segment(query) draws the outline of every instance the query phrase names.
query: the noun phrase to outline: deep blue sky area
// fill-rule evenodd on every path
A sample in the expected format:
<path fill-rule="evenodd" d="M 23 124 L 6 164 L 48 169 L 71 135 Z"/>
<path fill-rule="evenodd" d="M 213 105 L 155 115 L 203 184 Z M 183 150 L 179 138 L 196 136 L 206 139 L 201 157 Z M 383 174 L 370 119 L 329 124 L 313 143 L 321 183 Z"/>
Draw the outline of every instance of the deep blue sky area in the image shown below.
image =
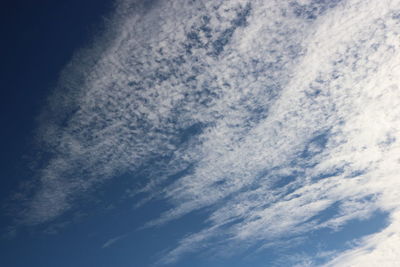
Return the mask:
<path fill-rule="evenodd" d="M 11 1 L 2 1 L 0 9 L 0 27 L 1 37 L 0 48 L 1 54 L 0 73 L 1 87 L 0 122 L 2 126 L 0 133 L 0 157 L 1 167 L 0 190 L 0 203 L 5 203 L 12 194 L 16 192 L 19 183 L 28 179 L 32 174 L 29 169 L 29 157 L 32 152 L 32 137 L 35 127 L 35 120 L 46 100 L 46 96 L 54 87 L 57 81 L 59 73 L 72 57 L 75 50 L 88 44 L 92 37 L 92 33 L 101 30 L 104 17 L 108 15 L 113 6 L 113 1 L 109 0 L 48 0 L 28 1 L 15 0 Z M 72 266 L 71 262 L 64 265 L 56 264 L 45 257 L 39 256 L 42 242 L 38 239 L 32 244 L 28 235 L 2 243 L 0 258 L 0 266 L 8 267 L 21 266 Z M 10 217 L 1 216 L 0 224 L 2 228 L 10 223 Z M 54 253 L 54 259 L 61 255 Z"/>
<path fill-rule="evenodd" d="M 60 72 L 70 60 L 75 50 L 84 46 L 91 40 L 93 32 L 101 30 L 104 17 L 112 10 L 113 0 L 87 0 L 83 1 L 73 0 L 43 1 L 18 1 L 3 1 L 0 10 L 1 14 L 0 19 L 1 38 L 0 47 L 1 54 L 0 73 L 2 83 L 1 88 L 0 120 L 2 127 L 0 134 L 1 149 L 0 154 L 2 165 L 2 176 L 0 190 L 2 200 L 16 185 L 22 176 L 27 175 L 26 162 L 24 157 L 30 148 L 35 121 L 35 117 L 39 114 L 41 106 L 45 103 L 47 95 L 56 83 Z"/>

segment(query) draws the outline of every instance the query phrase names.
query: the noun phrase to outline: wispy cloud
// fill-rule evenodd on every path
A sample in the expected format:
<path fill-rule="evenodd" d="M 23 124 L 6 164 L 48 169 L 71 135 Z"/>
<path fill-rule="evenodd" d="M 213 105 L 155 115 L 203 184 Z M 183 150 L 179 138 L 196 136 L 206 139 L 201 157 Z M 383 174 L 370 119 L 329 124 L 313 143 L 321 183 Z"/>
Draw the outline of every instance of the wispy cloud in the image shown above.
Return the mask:
<path fill-rule="evenodd" d="M 123 235 L 121 235 L 110 239 L 105 242 L 102 246 L 102 248 L 106 248 L 109 247 L 118 241 L 126 237 L 127 235 L 125 234 Z"/>
<path fill-rule="evenodd" d="M 79 52 L 65 73 L 40 120 L 38 139 L 49 155 L 47 162 L 38 172 L 38 187 L 23 213 L 25 223 L 35 224 L 49 221 L 70 209 L 77 196 L 90 192 L 92 188 L 120 174 L 148 169 L 148 178 L 140 192 L 168 201 L 172 207 L 145 226 L 149 227 L 162 224 L 204 207 L 211 207 L 206 228 L 181 240 L 160 262 L 174 262 L 188 252 L 200 249 L 217 237 L 237 246 L 248 245 L 304 235 L 310 231 L 323 228 L 339 229 L 352 219 L 365 219 L 378 209 L 392 213 L 388 228 L 362 241 L 361 245 L 338 257 L 332 264 L 362 260 L 360 255 L 376 257 L 390 251 L 382 242 L 391 243 L 398 234 L 394 227 L 400 199 L 398 195 L 400 101 L 399 78 L 399 1 L 239 1 L 155 1 L 152 6 L 122 0 L 105 38 L 108 46 Z M 320 221 L 317 215 L 337 204 L 337 212 L 327 219 Z M 84 59 L 90 59 L 90 65 L 80 65 Z M 311 264 L 305 256 L 303 264 Z M 117 240 L 111 239 L 105 247 Z"/>
<path fill-rule="evenodd" d="M 397 26 L 399 22 L 394 16 L 394 4 L 389 2 L 383 5 L 372 2 L 349 2 L 322 18 L 318 25 L 305 41 L 307 52 L 293 72 L 293 76 L 280 95 L 280 99 L 271 105 L 268 116 L 244 135 L 240 142 L 234 141 L 226 152 L 217 154 L 220 142 L 217 134 L 210 136 L 203 144 L 207 151 L 194 173 L 180 180 L 165 190 L 168 197 L 175 203 L 176 207 L 166 213 L 156 223 L 163 222 L 204 206 L 213 205 L 223 198 L 224 204 L 216 207 L 210 218 L 211 226 L 221 226 L 219 234 L 225 230 L 229 240 L 253 242 L 294 235 L 325 227 L 338 228 L 350 220 L 368 218 L 376 209 L 391 210 L 399 203 L 394 188 L 398 188 L 397 178 L 399 149 L 396 144 L 398 129 L 394 122 L 398 120 L 399 111 L 397 107 L 400 99 L 398 88 L 398 53 Z M 327 221 L 318 222 L 317 215 L 339 201 L 340 208 L 337 214 Z M 189 244 L 192 237 L 187 237 L 183 243 L 165 257 L 169 260 Z M 281 188 L 274 188 L 274 182 L 290 177 L 293 181 Z M 326 143 L 312 140 L 326 132 Z M 217 126 L 212 130 L 219 132 Z"/>
<path fill-rule="evenodd" d="M 398 245 L 400 241 L 399 228 L 399 212 L 397 211 L 392 214 L 392 222 L 387 228 L 380 232 L 366 237 L 359 241 L 359 243 L 351 249 L 340 255 L 330 262 L 325 265 L 327 266 L 375 266 L 379 265 L 384 266 L 396 266 L 400 260 L 398 252 Z"/>

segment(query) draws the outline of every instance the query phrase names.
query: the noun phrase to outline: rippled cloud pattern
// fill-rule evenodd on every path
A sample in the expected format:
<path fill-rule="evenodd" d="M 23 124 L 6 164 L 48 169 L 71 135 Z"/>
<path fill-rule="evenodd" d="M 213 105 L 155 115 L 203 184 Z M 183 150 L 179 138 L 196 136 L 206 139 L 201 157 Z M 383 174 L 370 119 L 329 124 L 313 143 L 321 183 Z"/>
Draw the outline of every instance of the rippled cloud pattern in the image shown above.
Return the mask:
<path fill-rule="evenodd" d="M 330 0 L 264 1 L 259 0 L 201 1 L 174 0 L 118 1 L 104 34 L 95 39 L 92 45 L 78 52 L 64 71 L 39 120 L 36 141 L 43 155 L 30 193 L 25 195 L 19 224 L 36 225 L 50 222 L 75 208 L 82 197 L 109 183 L 116 183 L 119 175 L 132 175 L 131 186 L 119 197 L 133 201 L 136 209 L 145 209 L 149 203 L 162 200 L 166 205 L 165 209 L 143 224 L 143 229 L 162 227 L 199 211 L 206 215 L 201 229 L 193 229 L 159 257 L 158 264 L 174 263 L 190 254 L 204 252 L 226 257 L 247 251 L 260 254 L 275 248 L 305 246 L 310 248 L 301 254 L 283 254 L 271 264 L 278 266 L 291 261 L 291 266 L 397 266 L 400 257 L 400 2 L 387 0 Z M 109 246 L 121 237 L 116 237 L 104 246 Z M 318 249 L 319 243 L 327 243 Z"/>

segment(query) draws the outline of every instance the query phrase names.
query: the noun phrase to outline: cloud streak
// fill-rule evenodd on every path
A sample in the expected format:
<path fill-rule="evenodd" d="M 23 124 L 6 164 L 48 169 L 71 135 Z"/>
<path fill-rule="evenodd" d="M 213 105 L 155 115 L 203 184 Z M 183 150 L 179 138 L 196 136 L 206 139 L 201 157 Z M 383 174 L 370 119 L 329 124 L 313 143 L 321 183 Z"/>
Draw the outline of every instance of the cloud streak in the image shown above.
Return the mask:
<path fill-rule="evenodd" d="M 39 142 L 49 156 L 43 167 L 38 170 L 37 190 L 29 200 L 22 220 L 28 224 L 39 224 L 56 218 L 73 207 L 75 199 L 118 175 L 146 170 L 149 177 L 137 191 L 168 202 L 171 208 L 145 226 L 150 227 L 163 224 L 205 207 L 210 207 L 207 227 L 182 239 L 160 262 L 171 263 L 190 251 L 202 248 L 216 238 L 237 246 L 263 244 L 301 236 L 317 229 L 341 229 L 351 220 L 369 218 L 377 209 L 391 213 L 389 226 L 381 232 L 363 239 L 360 245 L 342 254 L 332 261 L 332 266 L 348 265 L 363 266 L 364 256 L 375 260 L 388 254 L 398 235 L 395 229 L 400 198 L 398 194 L 400 97 L 399 36 L 400 13 L 398 1 L 316 1 L 155 1 L 149 6 L 139 2 L 121 1 L 107 35 L 106 47 L 84 50 L 78 54 L 65 73 L 41 118 L 38 132 Z M 329 219 L 319 220 L 318 215 L 335 205 L 339 208 Z M 90 66 L 78 66 L 85 57 L 94 59 Z M 169 179 L 178 173 L 184 173 L 175 179 Z M 81 81 L 75 76 L 80 73 Z"/>

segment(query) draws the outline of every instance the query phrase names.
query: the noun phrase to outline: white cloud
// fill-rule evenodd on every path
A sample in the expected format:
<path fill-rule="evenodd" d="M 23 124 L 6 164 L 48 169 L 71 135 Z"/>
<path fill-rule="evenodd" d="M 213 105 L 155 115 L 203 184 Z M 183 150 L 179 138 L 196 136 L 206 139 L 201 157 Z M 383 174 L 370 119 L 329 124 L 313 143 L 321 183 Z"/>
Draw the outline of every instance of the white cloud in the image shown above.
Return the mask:
<path fill-rule="evenodd" d="M 398 211 L 392 214 L 392 223 L 381 232 L 363 238 L 358 245 L 340 255 L 326 265 L 327 266 L 347 266 L 351 267 L 356 266 L 381 266 L 386 267 L 397 266 L 400 261 L 399 254 L 400 250 L 398 245 L 400 241 L 399 224 L 400 220 Z"/>
<path fill-rule="evenodd" d="M 161 260 L 171 263 L 189 251 L 201 248 L 217 235 L 234 244 L 278 241 L 282 237 L 299 236 L 313 230 L 327 227 L 338 229 L 353 219 L 365 219 L 378 209 L 392 213 L 390 227 L 364 241 L 360 246 L 340 256 L 334 264 L 361 266 L 359 254 L 374 258 L 389 254 L 390 245 L 398 234 L 394 228 L 399 200 L 398 190 L 400 114 L 399 20 L 395 15 L 399 1 L 336 1 L 328 2 L 303 1 L 298 5 L 283 1 L 261 1 L 207 1 L 199 4 L 188 1 L 156 1 L 151 8 L 127 1 L 121 2 L 107 36 L 112 36 L 101 54 L 78 54 L 52 97 L 39 126 L 39 136 L 50 155 L 48 162 L 38 173 L 40 185 L 30 202 L 24 220 L 33 224 L 49 221 L 68 210 L 76 196 L 89 192 L 94 186 L 123 173 L 133 173 L 155 159 L 165 157 L 149 174 L 149 183 L 141 191 L 168 201 L 172 207 L 146 225 L 150 226 L 162 224 L 204 207 L 212 207 L 206 228 L 185 238 Z M 315 217 L 336 203 L 339 211 L 330 219 L 320 222 Z M 168 184 L 167 177 L 192 166 L 193 171 Z M 194 138 L 182 139 L 182 131 L 198 127 L 198 133 Z M 80 66 L 80 61 L 88 58 L 96 61 L 89 66 Z M 77 74 L 82 73 L 82 83 L 76 82 Z M 276 186 L 285 179 L 291 180 L 286 185 Z M 392 228 L 393 235 L 385 234 Z"/>
<path fill-rule="evenodd" d="M 178 206 L 164 216 L 162 221 L 200 207 L 213 204 L 220 199 L 234 193 L 231 200 L 225 200 L 221 208 L 216 208 L 210 219 L 217 227 L 240 218 L 241 222 L 228 227 L 227 235 L 242 241 L 255 242 L 309 231 L 324 227 L 336 228 L 355 218 L 366 219 L 377 209 L 392 211 L 399 201 L 395 192 L 399 185 L 396 177 L 399 169 L 398 126 L 400 97 L 398 88 L 399 64 L 397 20 L 393 19 L 394 3 L 360 2 L 350 2 L 322 18 L 314 32 L 307 38 L 307 52 L 293 72 L 293 76 L 282 92 L 278 101 L 271 105 L 268 117 L 248 132 L 241 142 L 227 152 L 213 156 L 221 143 L 217 136 L 210 138 L 209 154 L 204 157 L 205 165 L 199 164 L 194 174 L 178 181 L 174 186 L 165 190 Z M 273 175 L 261 180 L 256 176 L 261 171 L 276 167 L 286 168 L 298 154 L 304 143 L 317 131 L 325 131 L 329 129 L 329 140 L 321 153 L 313 158 L 316 166 L 304 168 L 304 172 L 293 185 L 297 189 L 288 195 L 285 190 L 272 189 Z M 339 213 L 326 222 L 308 221 L 338 200 L 340 204 Z M 334 170 L 342 167 L 342 172 L 322 180 L 314 181 L 328 170 Z M 215 187 L 213 179 L 226 179 L 227 186 Z M 318 96 L 310 97 L 314 91 L 320 91 Z M 350 178 L 355 172 L 361 172 L 359 176 Z M 254 190 L 247 190 L 251 186 L 259 187 Z M 372 199 L 367 202 L 366 197 L 372 195 Z"/>
<path fill-rule="evenodd" d="M 109 247 L 118 241 L 126 237 L 126 233 L 125 235 L 121 235 L 110 239 L 105 242 L 102 246 L 102 248 L 105 248 Z"/>

